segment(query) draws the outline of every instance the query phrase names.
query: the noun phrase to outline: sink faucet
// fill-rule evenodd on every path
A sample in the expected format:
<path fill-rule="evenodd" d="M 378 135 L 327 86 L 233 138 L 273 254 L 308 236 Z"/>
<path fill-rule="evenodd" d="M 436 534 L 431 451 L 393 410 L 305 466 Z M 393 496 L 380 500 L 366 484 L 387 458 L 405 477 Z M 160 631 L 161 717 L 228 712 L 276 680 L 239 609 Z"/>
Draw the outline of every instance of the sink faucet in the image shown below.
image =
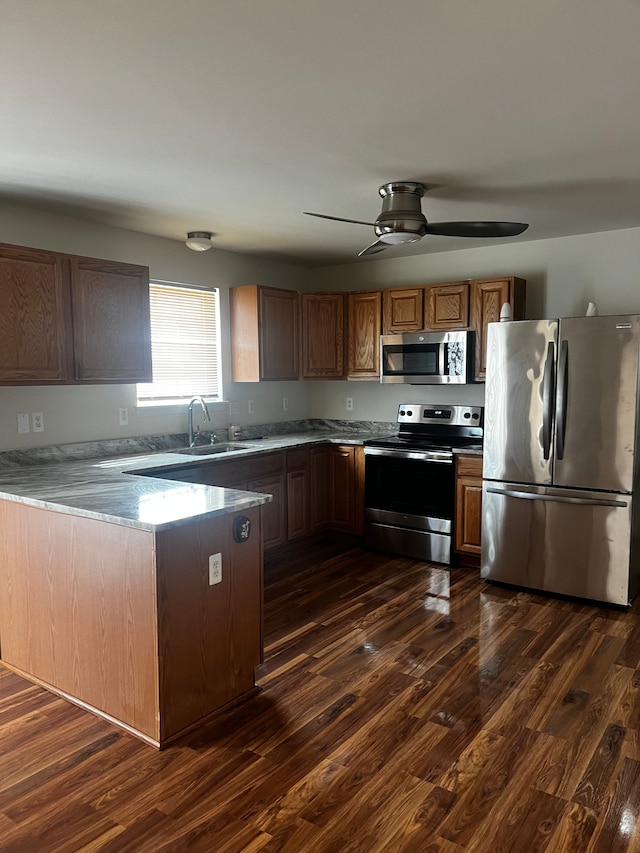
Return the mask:
<path fill-rule="evenodd" d="M 201 407 L 203 411 L 205 421 L 211 421 L 211 420 L 207 406 L 205 402 L 201 396 L 194 396 L 189 403 L 187 412 L 188 418 L 188 443 L 189 447 L 193 447 L 195 443 L 193 425 L 193 407 L 194 403 L 198 403 Z"/>

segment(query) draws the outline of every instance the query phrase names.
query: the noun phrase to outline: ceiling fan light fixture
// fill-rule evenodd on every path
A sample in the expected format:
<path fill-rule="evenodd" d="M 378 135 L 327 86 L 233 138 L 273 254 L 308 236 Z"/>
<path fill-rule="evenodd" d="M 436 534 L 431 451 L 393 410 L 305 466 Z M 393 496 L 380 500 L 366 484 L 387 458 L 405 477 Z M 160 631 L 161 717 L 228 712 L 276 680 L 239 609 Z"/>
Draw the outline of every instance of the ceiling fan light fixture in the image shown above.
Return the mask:
<path fill-rule="evenodd" d="M 191 250 L 200 252 L 210 250 L 213 245 L 212 241 L 213 233 L 205 231 L 192 231 L 187 234 L 186 246 Z"/>
<path fill-rule="evenodd" d="M 398 231 L 394 232 L 389 232 L 378 235 L 378 240 L 387 244 L 394 245 L 416 242 L 421 239 L 421 235 L 413 232 L 405 231 Z"/>

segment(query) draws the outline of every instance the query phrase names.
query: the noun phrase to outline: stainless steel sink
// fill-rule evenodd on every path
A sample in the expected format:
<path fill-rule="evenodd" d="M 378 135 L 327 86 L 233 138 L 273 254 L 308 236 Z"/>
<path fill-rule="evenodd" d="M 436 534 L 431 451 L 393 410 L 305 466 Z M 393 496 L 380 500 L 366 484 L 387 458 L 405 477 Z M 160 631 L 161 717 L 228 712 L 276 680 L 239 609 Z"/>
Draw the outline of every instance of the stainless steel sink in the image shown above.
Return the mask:
<path fill-rule="evenodd" d="M 205 445 L 182 449 L 174 450 L 175 453 L 194 456 L 205 456 L 244 450 L 252 448 L 247 445 L 232 443 L 217 443 L 212 445 Z"/>

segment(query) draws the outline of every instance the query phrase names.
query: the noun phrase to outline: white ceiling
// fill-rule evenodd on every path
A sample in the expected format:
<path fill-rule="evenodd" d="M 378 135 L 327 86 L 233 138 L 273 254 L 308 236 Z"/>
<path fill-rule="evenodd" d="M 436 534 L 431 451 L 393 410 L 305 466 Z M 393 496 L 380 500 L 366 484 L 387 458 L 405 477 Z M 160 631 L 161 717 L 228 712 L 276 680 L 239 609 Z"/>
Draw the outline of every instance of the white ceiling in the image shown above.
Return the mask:
<path fill-rule="evenodd" d="M 31 0 L 21 3 L 3 3 L 0 31 L 0 198 L 18 199 L 130 229 L 183 241 L 188 230 L 213 230 L 217 247 L 313 264 L 349 262 L 374 238 L 372 228 L 305 217 L 303 209 L 373 222 L 381 207 L 377 186 L 391 180 L 416 180 L 435 185 L 422 201 L 427 220 L 517 220 L 531 223 L 523 240 L 640 226 L 640 0 L 267 0 Z M 416 246 L 392 248 L 378 258 L 463 248 L 481 241 L 426 236 Z"/>

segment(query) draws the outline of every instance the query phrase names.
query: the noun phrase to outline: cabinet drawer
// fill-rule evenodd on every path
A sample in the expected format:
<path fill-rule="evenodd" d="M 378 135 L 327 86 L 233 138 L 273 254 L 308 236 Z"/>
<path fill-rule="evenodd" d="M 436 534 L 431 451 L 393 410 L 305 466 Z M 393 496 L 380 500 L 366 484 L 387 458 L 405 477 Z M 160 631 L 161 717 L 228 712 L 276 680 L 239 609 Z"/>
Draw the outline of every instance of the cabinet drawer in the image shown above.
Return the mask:
<path fill-rule="evenodd" d="M 456 455 L 456 470 L 458 476 L 466 476 L 482 478 L 483 463 L 483 459 L 481 455 Z"/>

